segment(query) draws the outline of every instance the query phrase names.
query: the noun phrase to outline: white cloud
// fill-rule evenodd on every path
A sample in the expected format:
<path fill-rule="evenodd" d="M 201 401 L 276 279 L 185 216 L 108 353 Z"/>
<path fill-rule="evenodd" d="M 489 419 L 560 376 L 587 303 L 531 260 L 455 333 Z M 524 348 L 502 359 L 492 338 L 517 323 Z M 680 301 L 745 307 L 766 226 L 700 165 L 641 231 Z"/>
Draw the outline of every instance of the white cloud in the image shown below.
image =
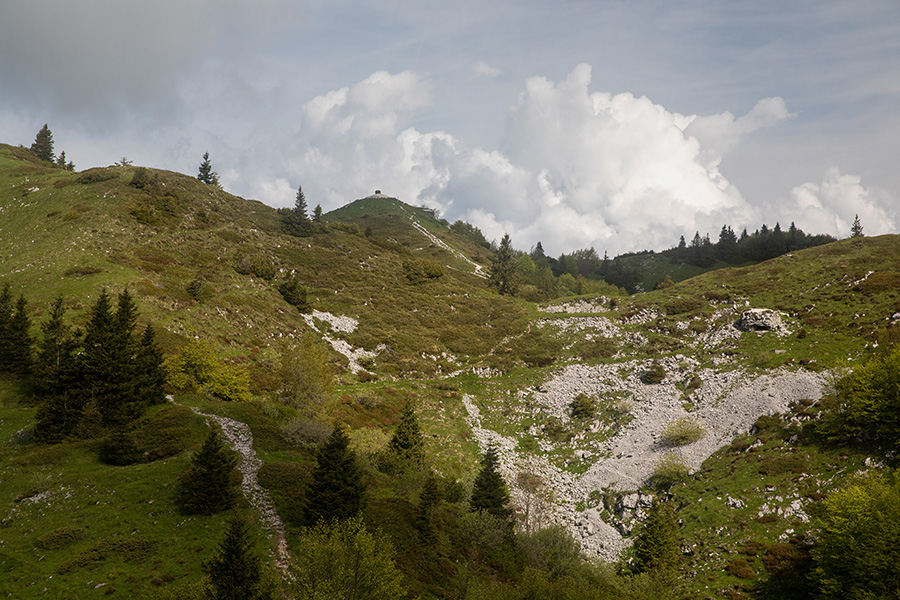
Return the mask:
<path fill-rule="evenodd" d="M 411 204 L 426 204 L 440 209 L 450 219 L 462 218 L 481 228 L 489 239 L 510 233 L 516 246 L 528 249 L 538 241 L 552 254 L 591 246 L 613 254 L 624 251 L 668 247 L 696 230 L 715 233 L 723 225 L 758 226 L 762 217 L 718 169 L 723 155 L 745 135 L 791 116 L 780 98 L 763 99 L 745 116 L 736 117 L 730 113 L 707 116 L 675 114 L 645 97 L 590 91 L 591 67 L 581 63 L 560 83 L 540 77 L 531 77 L 508 115 L 500 150 L 471 149 L 446 131 L 422 132 L 409 124 L 431 101 L 431 83 L 414 72 L 377 72 L 358 84 L 323 94 L 303 105 L 303 122 L 297 143 L 301 156 L 289 168 L 302 184 L 312 205 L 320 201 L 327 210 L 380 189 Z M 286 196 L 276 201 L 271 203 L 285 205 L 291 199 Z"/>
<path fill-rule="evenodd" d="M 858 214 L 866 235 L 878 235 L 896 231 L 898 220 L 897 202 L 883 191 L 866 188 L 858 175 L 844 174 L 834 167 L 827 171 L 821 184 L 808 182 L 792 188 L 788 202 L 779 205 L 776 209 L 783 223 L 793 221 L 809 233 L 825 233 L 840 237 L 848 237 L 853 220 Z"/>
<path fill-rule="evenodd" d="M 478 60 L 472 67 L 473 76 L 477 78 L 483 77 L 488 78 L 496 78 L 502 74 L 502 70 L 496 67 L 491 66 L 483 60 Z"/>

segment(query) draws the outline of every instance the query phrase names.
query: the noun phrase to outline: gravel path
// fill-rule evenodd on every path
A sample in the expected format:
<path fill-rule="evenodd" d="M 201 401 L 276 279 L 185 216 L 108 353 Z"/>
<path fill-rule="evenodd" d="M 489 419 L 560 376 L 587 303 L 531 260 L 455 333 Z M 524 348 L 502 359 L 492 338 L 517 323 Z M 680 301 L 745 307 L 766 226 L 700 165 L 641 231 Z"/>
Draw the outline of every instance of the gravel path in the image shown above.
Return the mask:
<path fill-rule="evenodd" d="M 289 558 L 284 524 L 274 505 L 267 490 L 258 484 L 257 474 L 262 463 L 254 450 L 252 432 L 247 424 L 230 418 L 201 412 L 197 407 L 190 407 L 195 413 L 217 423 L 221 428 L 225 439 L 232 449 L 239 453 L 240 458 L 237 466 L 243 477 L 241 485 L 243 493 L 266 527 L 270 529 L 275 539 L 277 556 L 276 565 L 286 574 Z M 174 399 L 171 395 L 167 398 L 174 403 Z"/>

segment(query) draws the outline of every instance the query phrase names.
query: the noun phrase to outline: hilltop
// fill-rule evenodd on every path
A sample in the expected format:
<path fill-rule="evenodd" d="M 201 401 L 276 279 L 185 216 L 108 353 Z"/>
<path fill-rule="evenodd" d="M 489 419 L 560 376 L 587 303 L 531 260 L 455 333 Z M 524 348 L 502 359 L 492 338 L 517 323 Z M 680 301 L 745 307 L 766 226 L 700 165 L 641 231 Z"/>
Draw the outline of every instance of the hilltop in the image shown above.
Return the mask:
<path fill-rule="evenodd" d="M 655 495 L 660 459 L 672 453 L 693 475 L 669 492 L 680 504 L 691 570 L 707 578 L 688 587 L 721 598 L 755 580 L 723 574 L 726 558 L 751 540 L 763 547 L 795 542 L 818 501 L 874 459 L 860 450 L 823 448 L 797 427 L 812 418 L 836 377 L 869 356 L 900 318 L 900 236 L 848 239 L 793 252 L 756 265 L 715 270 L 651 292 L 626 296 L 616 289 L 541 303 L 495 293 L 485 276 L 495 251 L 467 227 L 450 224 L 426 210 L 377 193 L 324 215 L 302 236 L 285 234 L 282 212 L 180 174 L 134 166 L 95 168 L 76 173 L 44 165 L 23 149 L 0 144 L 0 281 L 26 297 L 35 336 L 53 298 L 64 296 L 69 321 L 83 327 L 100 290 L 132 292 L 144 323 L 153 323 L 162 352 L 175 357 L 191 339 L 209 343 L 219 360 L 248 371 L 250 402 L 227 402 L 208 394 L 171 389 L 174 404 L 151 409 L 140 439 L 166 439 L 172 449 L 164 460 L 118 468 L 96 462 L 97 441 L 84 440 L 46 446 L 27 439 L 36 411 L 26 384 L 2 382 L 0 516 L 8 543 L 0 549 L 0 581 L 13 582 L 21 597 L 37 597 L 32 581 L 45 580 L 55 592 L 109 580 L 110 595 L 148 595 L 198 578 L 199 564 L 215 547 L 223 520 L 219 517 L 180 517 L 168 487 L 201 443 L 205 419 L 188 409 L 248 424 L 260 465 L 259 480 L 286 524 L 287 546 L 298 543 L 302 505 L 322 427 L 334 421 L 348 425 L 352 446 L 363 460 L 372 497 L 365 518 L 389 530 L 416 593 L 455 597 L 455 570 L 466 551 L 458 521 L 481 452 L 494 444 L 523 530 L 555 522 L 571 532 L 588 555 L 613 561 L 623 555 Z M 416 537 L 413 514 L 425 476 L 394 476 L 377 465 L 407 401 L 415 404 L 429 465 L 458 499 L 445 502 L 441 518 L 448 532 L 429 559 Z M 285 354 L 312 333 L 336 379 L 334 394 L 312 412 L 279 402 Z M 126 561 L 101 577 L 82 565 L 58 570 L 93 547 L 135 531 L 147 543 L 132 551 L 156 560 L 145 575 Z M 47 551 L 48 566 L 25 560 L 38 538 L 67 525 L 59 518 L 41 520 L 61 510 L 69 510 L 83 537 Z M 666 427 L 680 418 L 700 427 L 700 438 L 674 447 L 664 442 Z M 497 553 L 482 558 L 490 575 L 501 579 L 514 569 Z M 299 311 L 280 290 L 292 280 L 302 286 L 308 307 Z M 806 456 L 802 465 L 772 466 L 782 454 Z M 769 579 L 761 557 L 752 570 L 760 586 Z"/>

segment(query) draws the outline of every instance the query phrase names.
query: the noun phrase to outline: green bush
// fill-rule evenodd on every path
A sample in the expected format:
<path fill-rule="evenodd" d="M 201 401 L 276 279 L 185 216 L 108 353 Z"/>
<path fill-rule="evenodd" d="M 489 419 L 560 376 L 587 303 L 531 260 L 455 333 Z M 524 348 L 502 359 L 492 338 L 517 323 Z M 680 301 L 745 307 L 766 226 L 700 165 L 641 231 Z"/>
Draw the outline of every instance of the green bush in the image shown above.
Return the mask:
<path fill-rule="evenodd" d="M 643 375 L 642 379 L 645 384 L 659 384 L 666 378 L 667 373 L 664 367 L 658 362 L 655 360 Z"/>
<path fill-rule="evenodd" d="M 690 470 L 681 457 L 676 452 L 667 452 L 656 463 L 653 474 L 651 476 L 651 484 L 658 489 L 668 489 L 673 485 L 685 481 L 690 475 Z"/>
<path fill-rule="evenodd" d="M 229 365 L 221 362 L 209 344 L 201 340 L 191 340 L 182 348 L 180 353 L 167 361 L 169 377 L 168 382 L 174 387 L 187 391 L 203 391 L 224 400 L 236 401 L 249 399 L 249 376 L 246 370 L 238 366 Z"/>
<path fill-rule="evenodd" d="M 444 268 L 442 264 L 434 260 L 413 258 L 403 262 L 403 271 L 408 281 L 412 284 L 418 284 L 439 278 L 444 275 Z"/>
<path fill-rule="evenodd" d="M 660 433 L 660 441 L 663 445 L 670 446 L 677 446 L 686 445 L 698 441 L 704 437 L 706 432 L 705 427 L 700 423 L 688 417 L 681 417 L 668 423 Z"/>
<path fill-rule="evenodd" d="M 67 546 L 80 540 L 85 537 L 85 531 L 82 527 L 64 526 L 46 533 L 38 537 L 35 541 L 35 546 L 45 550 L 55 550 Z"/>
<path fill-rule="evenodd" d="M 596 397 L 590 396 L 580 392 L 570 404 L 570 413 L 572 418 L 584 421 L 593 419 L 597 413 L 597 401 Z"/>
<path fill-rule="evenodd" d="M 302 313 L 306 313 L 310 312 L 311 308 L 308 298 L 308 288 L 302 284 L 296 275 L 292 275 L 279 284 L 278 289 L 285 301 L 294 306 Z"/>

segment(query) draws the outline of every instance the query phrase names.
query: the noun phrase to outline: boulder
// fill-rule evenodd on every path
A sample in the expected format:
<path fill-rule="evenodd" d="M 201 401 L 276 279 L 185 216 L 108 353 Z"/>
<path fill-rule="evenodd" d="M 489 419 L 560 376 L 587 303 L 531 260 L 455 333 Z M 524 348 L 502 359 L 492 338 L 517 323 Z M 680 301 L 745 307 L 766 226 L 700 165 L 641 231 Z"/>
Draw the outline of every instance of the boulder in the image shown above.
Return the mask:
<path fill-rule="evenodd" d="M 747 309 L 742 313 L 735 325 L 739 330 L 748 332 L 753 331 L 757 332 L 770 331 L 784 331 L 785 327 L 780 315 L 777 311 L 761 308 Z"/>

